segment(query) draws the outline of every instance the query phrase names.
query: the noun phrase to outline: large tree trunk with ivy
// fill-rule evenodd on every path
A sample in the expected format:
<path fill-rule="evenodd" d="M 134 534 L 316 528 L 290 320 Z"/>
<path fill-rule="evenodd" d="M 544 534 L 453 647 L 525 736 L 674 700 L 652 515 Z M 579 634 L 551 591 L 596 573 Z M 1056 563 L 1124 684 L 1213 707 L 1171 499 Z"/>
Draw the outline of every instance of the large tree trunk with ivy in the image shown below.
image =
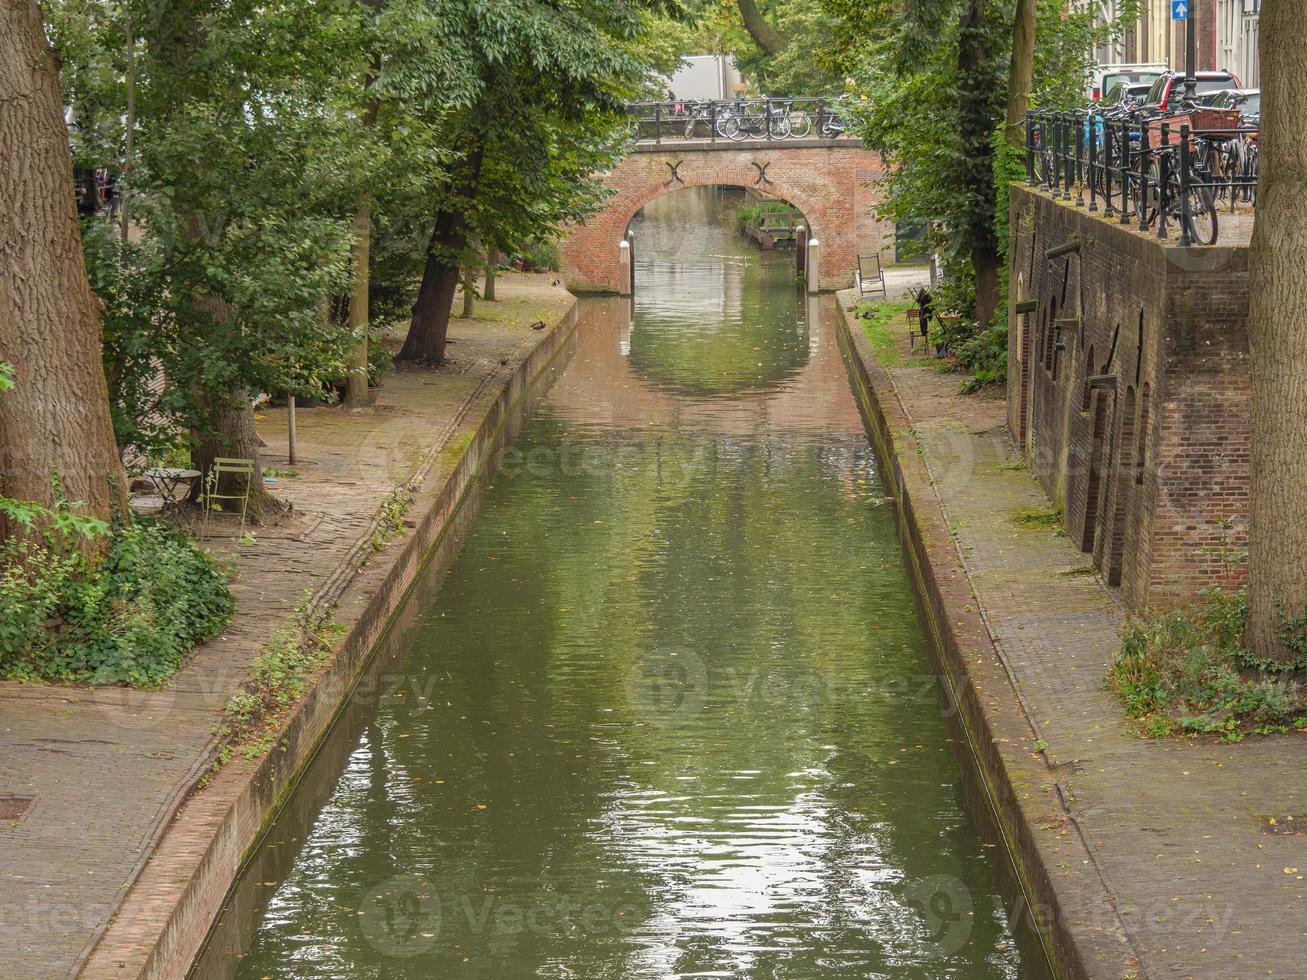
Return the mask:
<path fill-rule="evenodd" d="M 464 210 L 475 197 L 481 167 L 482 151 L 479 147 L 470 152 L 463 164 L 453 200 L 445 205 L 436 217 L 429 245 L 422 279 L 406 339 L 399 355 L 400 359 L 438 364 L 443 361 L 453 300 L 462 271 L 460 257 L 469 244 Z"/>
<path fill-rule="evenodd" d="M 351 353 L 348 370 L 344 403 L 346 408 L 355 409 L 368 407 L 368 351 L 369 313 L 371 210 L 370 197 L 364 193 L 361 198 L 353 220 L 352 231 L 353 240 L 352 255 L 353 268 L 352 285 L 349 303 L 349 325 L 352 332 L 358 335 L 359 339 Z"/>
<path fill-rule="evenodd" d="M 1259 140 L 1261 173 L 1250 261 L 1249 345 L 1252 394 L 1252 473 L 1249 539 L 1249 603 L 1246 642 L 1259 657 L 1289 660 L 1295 653 L 1281 636 L 1287 620 L 1297 640 L 1307 639 L 1300 620 L 1307 612 L 1307 427 L 1307 308 L 1303 303 L 1307 292 L 1307 203 L 1307 92 L 1301 83 L 1307 72 L 1307 48 L 1302 43 L 1300 0 L 1265 0 L 1261 11 L 1263 87 L 1266 93 Z"/>
<path fill-rule="evenodd" d="M 989 55 L 985 35 L 985 0 L 971 0 L 961 20 L 958 55 L 961 141 L 964 158 L 964 182 L 970 201 L 965 233 L 975 277 L 977 322 L 982 329 L 988 326 L 998 306 L 998 288 L 1001 260 L 994 224 L 996 200 L 995 193 L 991 133 L 997 121 L 989 116 L 990 93 L 986 90 L 990 82 L 985 68 Z"/>
<path fill-rule="evenodd" d="M 1036 38 L 1037 12 L 1037 0 L 1018 0 L 1014 17 L 1012 53 L 1010 66 L 1005 135 L 1006 143 L 1017 149 L 1024 149 L 1026 141 L 1025 124 L 1033 82 L 1033 69 Z"/>
<path fill-rule="evenodd" d="M 56 501 L 55 479 L 67 500 L 83 502 L 83 513 L 104 519 L 126 511 L 126 493 L 113 430 L 102 356 L 102 305 L 89 289 L 75 205 L 71 158 L 55 55 L 45 37 L 39 6 L 30 0 L 0 0 L 0 257 L 0 358 L 13 366 L 14 388 L 0 395 L 0 495 L 50 506 Z M 15 532 L 0 515 L 0 540 Z"/>

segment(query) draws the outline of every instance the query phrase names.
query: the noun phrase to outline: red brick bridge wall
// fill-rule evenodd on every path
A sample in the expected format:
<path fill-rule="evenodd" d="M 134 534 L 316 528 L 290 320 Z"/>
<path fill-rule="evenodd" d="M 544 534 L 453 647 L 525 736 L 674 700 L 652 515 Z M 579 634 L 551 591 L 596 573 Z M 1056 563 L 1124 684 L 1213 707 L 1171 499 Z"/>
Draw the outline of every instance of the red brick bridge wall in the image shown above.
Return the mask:
<path fill-rule="evenodd" d="M 633 216 L 646 204 L 660 196 L 688 186 L 720 185 L 746 187 L 787 202 L 804 213 L 813 237 L 820 242 L 819 282 L 822 290 L 850 286 L 858 253 L 892 252 L 894 225 L 878 220 L 871 211 L 882 197 L 874 183 L 884 174 L 880 157 L 850 140 L 813 140 L 804 142 L 688 143 L 638 147 L 605 177 L 605 186 L 615 192 L 602 212 L 573 227 L 561 247 L 566 284 L 573 291 L 618 292 L 619 277 L 619 245 Z"/>

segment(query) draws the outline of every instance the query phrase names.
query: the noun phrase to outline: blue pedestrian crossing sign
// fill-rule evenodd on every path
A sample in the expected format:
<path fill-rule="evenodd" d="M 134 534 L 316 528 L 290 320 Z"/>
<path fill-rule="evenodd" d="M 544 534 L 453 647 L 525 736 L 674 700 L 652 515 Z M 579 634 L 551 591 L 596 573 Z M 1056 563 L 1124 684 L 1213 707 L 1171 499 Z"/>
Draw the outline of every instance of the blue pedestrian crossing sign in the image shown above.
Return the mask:
<path fill-rule="evenodd" d="M 1189 8 L 1192 0 L 1172 0 L 1172 19 L 1178 21 L 1189 20 Z"/>

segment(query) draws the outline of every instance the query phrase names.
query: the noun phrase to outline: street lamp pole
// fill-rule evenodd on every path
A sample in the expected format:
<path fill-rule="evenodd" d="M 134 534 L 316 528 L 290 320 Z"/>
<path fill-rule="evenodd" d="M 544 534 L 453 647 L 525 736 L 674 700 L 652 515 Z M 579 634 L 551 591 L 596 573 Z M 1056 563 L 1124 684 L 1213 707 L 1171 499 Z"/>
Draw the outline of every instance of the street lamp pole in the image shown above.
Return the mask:
<path fill-rule="evenodd" d="M 1196 31 L 1193 5 L 1191 2 L 1185 22 L 1186 42 L 1186 75 L 1184 83 L 1186 100 L 1191 101 L 1196 98 L 1197 90 L 1196 67 Z"/>

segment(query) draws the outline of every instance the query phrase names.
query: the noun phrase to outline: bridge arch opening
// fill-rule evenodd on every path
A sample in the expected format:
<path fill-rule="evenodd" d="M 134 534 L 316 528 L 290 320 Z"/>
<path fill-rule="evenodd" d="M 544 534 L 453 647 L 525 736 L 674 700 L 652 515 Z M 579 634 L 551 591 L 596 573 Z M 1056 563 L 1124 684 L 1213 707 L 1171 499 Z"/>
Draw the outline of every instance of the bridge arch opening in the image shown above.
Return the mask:
<path fill-rule="evenodd" d="M 635 289 L 631 309 L 632 322 L 622 351 L 633 374 L 662 388 L 697 397 L 773 389 L 794 376 L 810 359 L 810 336 L 806 292 L 797 288 L 793 249 L 764 247 L 744 228 L 739 216 L 754 217 L 753 207 L 765 199 L 736 187 L 712 185 L 673 190 L 650 201 L 633 216 Z"/>

